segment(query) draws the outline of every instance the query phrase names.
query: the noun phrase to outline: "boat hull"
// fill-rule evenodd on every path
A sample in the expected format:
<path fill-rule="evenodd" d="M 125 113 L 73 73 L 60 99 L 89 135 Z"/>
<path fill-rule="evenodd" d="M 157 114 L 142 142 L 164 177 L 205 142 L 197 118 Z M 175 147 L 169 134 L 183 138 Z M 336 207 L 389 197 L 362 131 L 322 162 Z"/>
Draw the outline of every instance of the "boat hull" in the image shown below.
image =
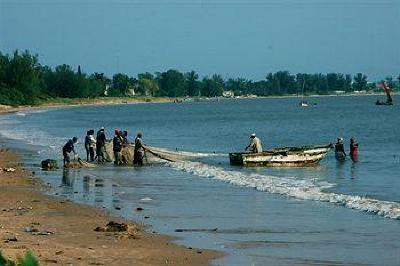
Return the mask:
<path fill-rule="evenodd" d="M 229 154 L 230 160 L 231 165 L 253 166 L 274 167 L 298 167 L 313 166 L 319 163 L 327 154 L 331 148 L 331 145 L 326 145 L 322 146 L 306 146 L 297 148 L 297 147 L 280 148 L 266 151 L 261 153 L 246 153 L 248 152 L 231 153 Z"/>
<path fill-rule="evenodd" d="M 378 101 L 374 104 L 379 105 L 390 105 L 390 106 L 394 104 L 391 102 L 382 102 Z"/>

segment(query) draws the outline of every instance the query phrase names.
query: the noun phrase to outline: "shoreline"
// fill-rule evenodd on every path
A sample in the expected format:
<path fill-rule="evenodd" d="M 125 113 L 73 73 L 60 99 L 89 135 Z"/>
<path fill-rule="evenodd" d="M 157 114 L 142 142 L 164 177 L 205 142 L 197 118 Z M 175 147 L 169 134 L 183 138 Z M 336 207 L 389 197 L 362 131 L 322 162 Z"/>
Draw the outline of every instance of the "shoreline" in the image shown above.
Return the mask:
<path fill-rule="evenodd" d="M 118 97 L 109 97 L 89 99 L 57 99 L 37 105 L 29 106 L 17 106 L 15 107 L 7 105 L 0 105 L 0 114 L 5 114 L 14 113 L 22 111 L 27 111 L 47 109 L 66 108 L 72 107 L 91 106 L 121 105 L 124 104 L 138 104 L 161 103 L 172 103 L 176 102 L 178 103 L 185 102 L 185 99 L 191 99 L 191 101 L 211 101 L 217 99 L 231 100 L 252 99 L 271 99 L 300 98 L 302 95 L 283 95 L 281 96 L 258 96 L 254 97 L 248 96 L 223 97 L 207 98 L 202 98 L 192 97 L 188 98 L 182 97 L 171 98 L 167 97 L 148 97 L 140 98 Z M 334 94 L 320 95 L 316 94 L 310 95 L 304 95 L 304 98 L 336 97 L 348 97 L 385 96 L 383 92 L 382 93 L 348 94 Z M 392 93 L 393 97 L 399 94 L 397 93 Z"/>
<path fill-rule="evenodd" d="M 43 191 L 47 188 L 35 174 L 23 168 L 18 155 L 3 146 L 0 150 L 0 167 L 5 168 L 10 167 L 15 168 L 14 172 L 0 171 L 0 249 L 3 255 L 12 259 L 20 257 L 28 250 L 32 250 L 41 265 L 56 263 L 64 265 L 70 264 L 79 265 L 210 265 L 212 260 L 223 256 L 222 252 L 187 247 L 172 243 L 173 237 L 147 232 L 144 225 L 118 217 L 112 216 L 103 210 L 70 201 L 64 198 L 46 195 Z M 128 230 L 121 232 L 95 232 L 96 227 L 104 228 L 110 221 L 128 224 Z"/>
<path fill-rule="evenodd" d="M 15 112 L 48 109 L 64 108 L 69 107 L 92 106 L 114 105 L 125 104 L 133 104 L 156 103 L 167 103 L 175 101 L 173 98 L 160 97 L 138 98 L 113 98 L 108 98 L 81 99 L 56 99 L 52 101 L 37 105 L 25 106 L 17 106 L 15 107 L 7 105 L 0 105 L 0 114 L 17 113 Z"/>

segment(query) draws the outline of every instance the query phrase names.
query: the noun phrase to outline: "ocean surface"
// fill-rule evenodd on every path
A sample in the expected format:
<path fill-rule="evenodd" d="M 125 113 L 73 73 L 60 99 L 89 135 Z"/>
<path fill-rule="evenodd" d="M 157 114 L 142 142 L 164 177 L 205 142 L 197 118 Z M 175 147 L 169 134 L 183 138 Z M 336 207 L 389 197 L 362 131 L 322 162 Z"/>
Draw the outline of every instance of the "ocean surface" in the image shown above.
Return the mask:
<path fill-rule="evenodd" d="M 359 97 L 317 97 L 307 99 L 313 106 L 301 109 L 296 98 L 242 99 L 197 102 L 96 106 L 92 106 L 23 112 L 0 116 L 0 133 L 7 145 L 16 147 L 23 152 L 25 162 L 53 187 L 50 193 L 109 210 L 112 214 L 119 215 L 150 225 L 149 230 L 176 236 L 179 243 L 196 248 L 209 248 L 226 252 L 227 256 L 214 261 L 214 265 L 400 265 L 400 106 L 377 106 L 373 104 L 379 96 Z M 193 152 L 202 155 L 197 161 L 167 162 L 138 168 L 130 167 L 115 167 L 111 164 L 100 168 L 47 172 L 39 171 L 39 161 L 49 158 L 58 158 L 61 166 L 61 147 L 69 138 L 76 136 L 81 140 L 78 149 L 81 157 L 85 157 L 82 143 L 87 129 L 96 129 L 105 126 L 109 139 L 116 128 L 129 131 L 131 140 L 139 130 L 146 144 L 172 150 Z M 343 163 L 337 162 L 332 151 L 317 167 L 293 168 L 248 168 L 229 166 L 228 152 L 244 150 L 249 141 L 249 135 L 254 132 L 261 138 L 264 148 L 334 143 L 337 137 L 344 137 L 348 152 L 349 139 L 353 136 L 359 141 L 359 161 L 354 163 L 349 159 Z M 139 206 L 145 210 L 136 211 Z"/>

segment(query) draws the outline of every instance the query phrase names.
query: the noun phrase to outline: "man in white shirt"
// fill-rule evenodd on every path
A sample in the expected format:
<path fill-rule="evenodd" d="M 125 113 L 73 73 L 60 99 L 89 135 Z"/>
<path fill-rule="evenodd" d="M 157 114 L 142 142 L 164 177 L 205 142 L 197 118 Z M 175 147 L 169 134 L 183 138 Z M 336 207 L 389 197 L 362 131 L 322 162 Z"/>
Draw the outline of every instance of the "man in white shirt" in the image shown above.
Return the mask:
<path fill-rule="evenodd" d="M 255 133 L 252 133 L 250 137 L 250 144 L 244 149 L 251 151 L 253 153 L 261 153 L 262 151 L 262 145 L 261 141 L 258 137 L 257 138 Z"/>

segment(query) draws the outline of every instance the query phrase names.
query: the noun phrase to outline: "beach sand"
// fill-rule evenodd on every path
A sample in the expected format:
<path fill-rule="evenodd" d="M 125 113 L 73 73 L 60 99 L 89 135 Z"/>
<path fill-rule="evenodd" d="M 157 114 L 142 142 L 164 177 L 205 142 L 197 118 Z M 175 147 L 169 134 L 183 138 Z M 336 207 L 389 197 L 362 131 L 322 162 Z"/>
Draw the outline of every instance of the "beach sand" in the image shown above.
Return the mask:
<path fill-rule="evenodd" d="M 0 114 L 8 113 L 12 113 L 24 111 L 30 111 L 44 109 L 59 108 L 76 107 L 80 106 L 101 105 L 107 105 L 130 104 L 155 103 L 164 103 L 173 102 L 175 98 L 160 97 L 140 98 L 118 97 L 99 97 L 101 98 L 85 99 L 67 99 L 53 99 L 48 102 L 37 105 L 30 106 L 30 105 L 15 106 L 5 105 L 0 104 Z"/>
<path fill-rule="evenodd" d="M 24 169 L 15 153 L 6 149 L 0 149 L 0 168 L 10 167 L 15 168 L 15 172 L 0 171 L 0 249 L 6 257 L 14 259 L 23 255 L 28 250 L 32 250 L 34 254 L 39 260 L 41 265 L 192 265 L 209 265 L 213 259 L 223 255 L 215 251 L 203 250 L 172 244 L 170 237 L 144 231 L 143 226 L 115 217 L 111 217 L 101 210 L 75 203 L 62 198 L 49 196 L 44 194 L 46 187 L 34 173 Z M 103 227 L 110 221 L 122 222 L 130 225 L 127 232 L 99 232 L 93 230 L 97 227 Z"/>

